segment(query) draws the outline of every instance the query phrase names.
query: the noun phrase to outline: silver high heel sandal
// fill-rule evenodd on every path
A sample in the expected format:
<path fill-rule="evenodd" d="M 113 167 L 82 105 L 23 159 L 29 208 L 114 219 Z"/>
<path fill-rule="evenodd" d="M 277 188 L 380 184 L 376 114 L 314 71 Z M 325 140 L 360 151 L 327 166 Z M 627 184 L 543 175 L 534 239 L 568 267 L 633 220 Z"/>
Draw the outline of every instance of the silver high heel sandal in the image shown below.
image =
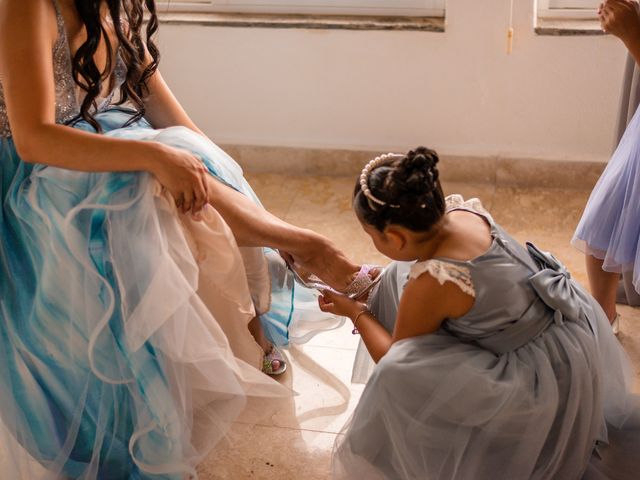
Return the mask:
<path fill-rule="evenodd" d="M 353 299 L 359 298 L 371 291 L 381 280 L 384 268 L 377 265 L 363 264 L 354 279 L 344 292 L 338 292 L 344 294 Z M 295 281 L 303 286 L 307 288 L 315 289 L 321 292 L 325 290 L 337 291 L 320 280 L 316 275 L 312 274 L 304 276 L 291 264 L 287 261 L 287 266 L 293 274 Z M 378 275 L 372 279 L 370 275 L 371 270 L 379 270 Z"/>

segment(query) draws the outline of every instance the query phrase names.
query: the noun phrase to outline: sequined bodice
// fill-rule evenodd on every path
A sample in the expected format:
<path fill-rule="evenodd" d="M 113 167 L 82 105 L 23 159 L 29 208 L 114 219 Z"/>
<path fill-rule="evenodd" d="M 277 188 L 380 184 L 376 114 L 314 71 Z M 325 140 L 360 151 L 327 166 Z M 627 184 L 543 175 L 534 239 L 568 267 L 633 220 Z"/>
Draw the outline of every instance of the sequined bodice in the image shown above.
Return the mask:
<path fill-rule="evenodd" d="M 78 88 L 72 76 L 72 67 L 70 50 L 63 17 L 56 0 L 52 0 L 56 11 L 58 35 L 53 48 L 53 73 L 55 84 L 55 92 L 56 102 L 55 106 L 56 116 L 56 123 L 65 124 L 77 117 L 80 111 L 81 99 L 78 98 Z M 115 93 L 123 83 L 126 76 L 126 66 L 118 54 L 112 82 L 113 88 L 107 96 L 96 99 L 98 111 L 106 109 L 112 102 Z M 0 78 L 0 138 L 7 138 L 11 136 L 11 131 L 8 118 L 2 83 Z"/>

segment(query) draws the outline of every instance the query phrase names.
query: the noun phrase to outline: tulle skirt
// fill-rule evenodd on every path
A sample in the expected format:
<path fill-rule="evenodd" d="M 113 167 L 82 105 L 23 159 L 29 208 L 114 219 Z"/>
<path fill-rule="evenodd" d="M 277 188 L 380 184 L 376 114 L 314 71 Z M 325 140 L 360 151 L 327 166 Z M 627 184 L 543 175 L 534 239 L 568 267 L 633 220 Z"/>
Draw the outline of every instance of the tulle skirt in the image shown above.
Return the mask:
<path fill-rule="evenodd" d="M 398 341 L 374 368 L 356 410 L 336 442 L 333 465 L 333 479 L 402 480 L 492 480 L 496 479 L 541 480 L 632 480 L 638 478 L 640 439 L 640 398 L 633 393 L 634 374 L 629 359 L 614 335 L 600 306 L 592 298 L 580 308 L 589 313 L 590 325 L 571 322 L 551 326 L 541 335 L 524 346 L 500 356 L 443 330 L 437 333 Z M 394 307 L 406 281 L 406 264 L 394 263 L 388 268 L 371 301 L 371 307 L 386 328 L 390 327 L 387 315 Z"/>
<path fill-rule="evenodd" d="M 293 320 L 299 320 L 295 337 L 303 338 L 319 328 L 334 326 L 339 320 L 313 317 L 325 323 L 305 325 L 304 303 L 314 300 L 309 292 L 293 290 L 293 282 L 278 254 L 260 249 L 239 248 L 230 229 L 216 210 L 208 206 L 200 219 L 178 214 L 173 201 L 147 173 L 83 173 L 21 162 L 11 139 L 0 139 L 0 201 L 0 477 L 7 479 L 181 479 L 196 475 L 195 466 L 226 432 L 250 396 L 274 398 L 290 395 L 289 391 L 260 372 L 263 353 L 246 328 L 251 319 L 260 314 L 270 337 L 279 344 L 288 344 Z M 97 116 L 108 136 L 160 142 L 192 151 L 217 179 L 256 200 L 238 165 L 213 143 L 182 127 L 154 131 L 144 120 L 122 129 L 131 114 L 121 111 L 110 111 Z"/>
<path fill-rule="evenodd" d="M 636 291 L 640 293 L 640 195 L 640 109 L 633 117 L 608 165 L 593 190 L 572 240 L 572 244 L 586 254 L 604 261 L 603 266 L 605 271 L 620 273 L 633 272 L 633 284 Z"/>

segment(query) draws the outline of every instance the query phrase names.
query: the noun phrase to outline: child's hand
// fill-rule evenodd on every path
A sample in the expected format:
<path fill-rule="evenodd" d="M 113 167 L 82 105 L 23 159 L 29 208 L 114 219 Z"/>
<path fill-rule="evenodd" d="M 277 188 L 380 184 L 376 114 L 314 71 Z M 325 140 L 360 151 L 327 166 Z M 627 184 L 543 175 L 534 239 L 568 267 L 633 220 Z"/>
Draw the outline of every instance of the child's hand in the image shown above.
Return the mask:
<path fill-rule="evenodd" d="M 332 313 L 336 315 L 348 317 L 352 319 L 367 307 L 363 304 L 343 294 L 329 290 L 324 290 L 318 300 L 320 311 Z"/>
<path fill-rule="evenodd" d="M 639 6 L 637 0 L 606 0 L 601 6 L 598 11 L 600 18 L 602 29 L 607 32 L 619 38 L 626 43 L 633 39 L 637 40 L 640 36 L 640 23 Z"/>

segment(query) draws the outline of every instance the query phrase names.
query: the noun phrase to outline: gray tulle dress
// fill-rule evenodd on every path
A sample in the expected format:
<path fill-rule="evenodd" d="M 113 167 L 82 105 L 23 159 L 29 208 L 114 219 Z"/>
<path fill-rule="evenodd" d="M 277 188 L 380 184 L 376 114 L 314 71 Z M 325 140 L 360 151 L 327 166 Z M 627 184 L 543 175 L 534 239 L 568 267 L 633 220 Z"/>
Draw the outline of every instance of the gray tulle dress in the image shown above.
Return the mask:
<path fill-rule="evenodd" d="M 437 259 L 411 264 L 394 262 L 371 297 L 369 307 L 391 333 L 394 325 L 398 302 L 407 279 L 429 273 L 441 282 L 450 281 L 475 297 L 474 307 L 463 317 L 446 321 L 437 333 L 398 341 L 374 368 L 355 412 L 336 443 L 333 466 L 334 478 L 447 480 L 594 479 L 628 480 L 640 478 L 640 398 L 632 392 L 634 379 L 631 365 L 599 305 L 553 256 L 530 245 L 525 249 L 492 220 L 477 200 L 466 202 L 459 196 L 448 197 L 449 210 L 467 210 L 484 217 L 491 227 L 494 242 L 486 253 L 470 261 Z M 368 369 L 360 351 L 354 373 L 357 380 Z"/>

